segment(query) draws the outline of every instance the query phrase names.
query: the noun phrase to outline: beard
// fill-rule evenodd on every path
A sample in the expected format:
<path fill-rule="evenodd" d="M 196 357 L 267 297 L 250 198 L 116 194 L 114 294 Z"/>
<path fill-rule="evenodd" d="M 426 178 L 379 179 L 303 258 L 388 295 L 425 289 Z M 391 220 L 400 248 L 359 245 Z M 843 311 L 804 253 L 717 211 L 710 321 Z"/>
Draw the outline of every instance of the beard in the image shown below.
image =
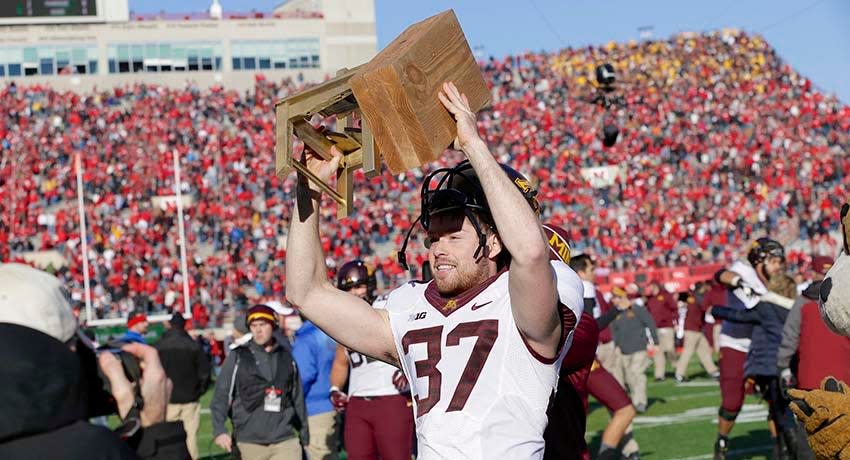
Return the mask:
<path fill-rule="evenodd" d="M 445 277 L 439 276 L 435 271 L 434 281 L 436 285 L 438 292 L 445 297 L 453 297 L 479 285 L 489 278 L 489 273 L 486 265 L 475 263 L 463 268 L 456 266 L 452 273 Z"/>

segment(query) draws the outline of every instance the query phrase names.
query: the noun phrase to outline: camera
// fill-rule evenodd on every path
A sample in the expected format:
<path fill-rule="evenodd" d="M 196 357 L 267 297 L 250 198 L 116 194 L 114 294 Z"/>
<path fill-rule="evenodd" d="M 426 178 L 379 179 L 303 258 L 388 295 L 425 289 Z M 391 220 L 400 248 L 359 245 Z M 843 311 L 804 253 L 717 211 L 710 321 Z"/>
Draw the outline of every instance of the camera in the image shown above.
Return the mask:
<path fill-rule="evenodd" d="M 613 91 L 613 86 L 616 80 L 615 72 L 612 64 L 608 63 L 598 65 L 595 70 L 597 83 L 598 83 L 600 88 L 607 92 Z"/>
<path fill-rule="evenodd" d="M 131 382 L 137 382 L 141 376 L 140 360 L 133 355 L 122 350 L 122 346 L 126 345 L 130 342 L 119 340 L 112 340 L 97 349 L 95 354 L 99 355 L 106 352 L 114 354 L 121 363 L 126 378 Z M 104 388 L 107 392 L 111 392 L 109 386 L 108 380 L 101 372 L 101 376 L 104 382 Z"/>
<path fill-rule="evenodd" d="M 598 91 L 592 101 L 608 112 L 613 106 L 624 106 L 625 102 L 621 96 L 611 94 L 616 90 L 615 84 L 616 82 L 616 73 L 612 64 L 608 63 L 604 63 L 596 66 L 595 71 Z M 613 116 L 606 114 L 603 118 L 600 136 L 602 142 L 604 146 L 610 148 L 616 144 L 619 134 L 619 128 Z"/>

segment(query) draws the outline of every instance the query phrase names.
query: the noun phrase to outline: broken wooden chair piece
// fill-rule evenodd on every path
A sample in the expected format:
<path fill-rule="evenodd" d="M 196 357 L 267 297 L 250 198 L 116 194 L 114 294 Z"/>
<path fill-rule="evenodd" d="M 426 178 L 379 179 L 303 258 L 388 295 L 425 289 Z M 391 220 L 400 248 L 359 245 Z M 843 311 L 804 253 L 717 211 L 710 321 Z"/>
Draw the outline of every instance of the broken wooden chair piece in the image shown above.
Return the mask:
<path fill-rule="evenodd" d="M 342 71 L 333 79 L 276 103 L 276 173 L 283 177 L 293 168 L 310 179 L 338 203 L 338 218 L 349 216 L 353 209 L 352 174 L 361 167 L 368 178 L 380 174 L 382 160 L 394 175 L 437 160 L 452 143 L 456 135 L 456 125 L 452 116 L 442 105 L 438 97 L 444 82 L 451 81 L 467 96 L 472 111 L 477 112 L 489 103 L 490 93 L 454 12 L 449 10 L 410 26 L 370 61 L 354 69 Z M 344 155 L 337 176 L 336 189 L 319 180 L 302 164 L 292 158 L 292 138 L 293 134 L 324 159 L 331 159 L 330 148 L 335 145 Z M 336 131 L 318 131 L 310 122 L 315 115 L 338 118 Z M 360 119 L 360 126 L 356 128 L 356 119 Z"/>

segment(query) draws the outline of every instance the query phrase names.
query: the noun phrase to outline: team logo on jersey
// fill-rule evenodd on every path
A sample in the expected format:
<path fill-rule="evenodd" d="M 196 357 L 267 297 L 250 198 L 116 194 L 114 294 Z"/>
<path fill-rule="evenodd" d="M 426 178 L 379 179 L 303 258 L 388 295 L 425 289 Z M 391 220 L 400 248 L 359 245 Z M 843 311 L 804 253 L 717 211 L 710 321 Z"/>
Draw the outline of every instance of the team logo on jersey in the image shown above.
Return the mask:
<path fill-rule="evenodd" d="M 451 299 L 446 302 L 444 309 L 449 310 L 453 310 L 457 308 L 457 302 L 455 299 Z"/>
<path fill-rule="evenodd" d="M 524 192 L 522 193 L 528 193 L 531 189 L 531 187 L 528 181 L 519 177 L 514 179 L 514 183 Z"/>

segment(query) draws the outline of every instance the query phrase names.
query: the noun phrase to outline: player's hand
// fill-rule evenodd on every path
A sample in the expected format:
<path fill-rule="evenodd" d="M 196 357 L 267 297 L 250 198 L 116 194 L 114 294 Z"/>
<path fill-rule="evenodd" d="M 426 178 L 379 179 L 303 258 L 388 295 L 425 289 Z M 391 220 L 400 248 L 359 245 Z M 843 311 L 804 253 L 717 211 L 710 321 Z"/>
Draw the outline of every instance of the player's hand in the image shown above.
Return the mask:
<path fill-rule="evenodd" d="M 396 370 L 393 375 L 392 381 L 396 389 L 401 393 L 406 393 L 410 391 L 409 383 L 404 374 L 401 370 Z"/>
<path fill-rule="evenodd" d="M 780 371 L 779 378 L 779 383 L 780 389 L 784 397 L 788 399 L 788 390 L 795 388 L 797 385 L 797 381 L 790 368 L 785 368 Z"/>
<path fill-rule="evenodd" d="M 451 82 L 445 82 L 441 91 L 438 96 L 441 102 L 452 115 L 455 119 L 457 124 L 457 134 L 454 144 L 454 148 L 458 150 L 463 150 L 466 146 L 475 141 L 481 139 L 478 131 L 476 114 L 472 112 L 466 95 L 460 93 L 456 86 Z"/>
<path fill-rule="evenodd" d="M 337 389 L 331 389 L 329 397 L 334 408 L 339 414 L 345 411 L 349 402 L 349 396 L 343 392 Z"/>
<path fill-rule="evenodd" d="M 228 452 L 232 452 L 232 439 L 230 435 L 226 433 L 222 433 L 214 439 L 214 443 L 223 449 Z"/>
<path fill-rule="evenodd" d="M 331 147 L 330 152 L 333 157 L 329 160 L 325 160 L 317 153 L 310 148 L 305 143 L 303 157 L 308 169 L 315 175 L 326 183 L 329 183 L 331 178 L 335 177 L 341 160 L 343 156 L 336 146 Z"/>
<path fill-rule="evenodd" d="M 119 417 L 125 418 L 135 402 L 135 396 L 134 385 L 140 385 L 140 392 L 144 403 L 140 412 L 140 421 L 143 428 L 165 421 L 166 411 L 173 387 L 172 382 L 167 377 L 161 364 L 157 350 L 150 346 L 138 343 L 133 343 L 122 346 L 123 351 L 132 355 L 139 359 L 142 374 L 138 382 L 132 383 L 126 378 L 120 361 L 110 353 L 103 353 L 98 357 L 100 366 L 109 381 L 112 394 L 116 401 Z"/>
<path fill-rule="evenodd" d="M 741 289 L 744 294 L 748 297 L 751 297 L 754 293 L 754 292 L 753 288 L 741 279 L 739 278 L 735 286 L 736 288 Z"/>

